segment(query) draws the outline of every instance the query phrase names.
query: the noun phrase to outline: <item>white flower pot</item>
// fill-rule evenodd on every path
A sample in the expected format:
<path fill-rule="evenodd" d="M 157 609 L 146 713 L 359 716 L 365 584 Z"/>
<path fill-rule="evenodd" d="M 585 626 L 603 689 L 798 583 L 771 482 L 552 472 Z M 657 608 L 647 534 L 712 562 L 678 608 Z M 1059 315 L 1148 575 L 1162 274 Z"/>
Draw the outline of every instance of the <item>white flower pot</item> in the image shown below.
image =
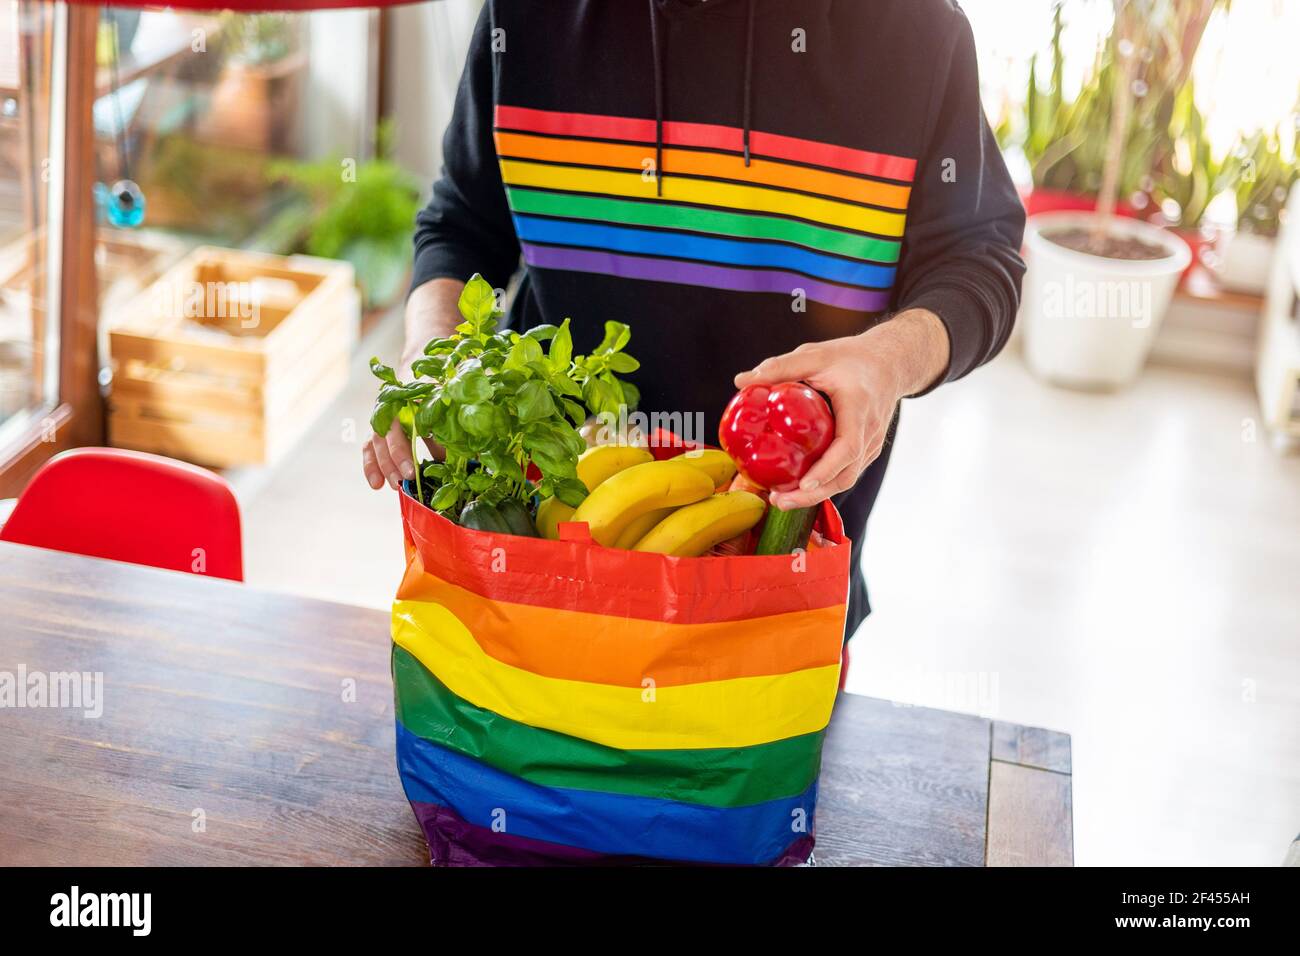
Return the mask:
<path fill-rule="evenodd" d="M 1030 217 L 1025 234 L 1026 273 L 1020 313 L 1026 360 L 1034 373 L 1053 384 L 1090 389 L 1115 389 L 1131 383 L 1140 373 L 1183 270 L 1189 265 L 1191 253 L 1186 243 L 1171 232 L 1134 219 L 1114 218 L 1106 226 L 1111 234 L 1136 238 L 1165 250 L 1166 256 L 1151 260 L 1109 259 L 1069 249 L 1044 238 L 1044 234 L 1075 228 L 1091 229 L 1098 217 L 1088 212 L 1059 212 Z"/>
<path fill-rule="evenodd" d="M 1245 232 L 1227 234 L 1221 241 L 1215 273 L 1223 287 L 1232 291 L 1262 295 L 1266 292 L 1277 247 L 1276 239 Z"/>

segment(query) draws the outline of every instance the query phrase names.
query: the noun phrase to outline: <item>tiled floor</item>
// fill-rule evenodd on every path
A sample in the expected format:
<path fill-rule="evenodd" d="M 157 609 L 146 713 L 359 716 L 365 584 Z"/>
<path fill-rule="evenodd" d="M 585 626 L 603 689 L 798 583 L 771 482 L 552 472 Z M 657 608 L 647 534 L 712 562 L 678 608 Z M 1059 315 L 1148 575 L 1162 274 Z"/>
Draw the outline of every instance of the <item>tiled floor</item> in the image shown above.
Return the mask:
<path fill-rule="evenodd" d="M 876 612 L 856 638 L 849 690 L 1050 727 L 1073 734 L 1076 858 L 1079 864 L 1277 864 L 1300 825 L 1300 458 L 1279 458 L 1262 435 L 1249 439 L 1255 402 L 1248 382 L 1153 367 L 1133 390 L 1114 396 L 1084 395 L 1043 387 L 1009 353 L 973 377 L 905 407 L 898 443 L 869 537 L 867 570 Z M 401 570 L 400 528 L 392 492 L 372 493 L 359 476 L 359 447 L 375 386 L 361 361 L 373 353 L 392 359 L 400 331 L 391 321 L 372 334 L 347 392 L 323 416 L 287 465 L 267 475 L 242 475 L 249 583 L 379 608 L 387 605 Z"/>

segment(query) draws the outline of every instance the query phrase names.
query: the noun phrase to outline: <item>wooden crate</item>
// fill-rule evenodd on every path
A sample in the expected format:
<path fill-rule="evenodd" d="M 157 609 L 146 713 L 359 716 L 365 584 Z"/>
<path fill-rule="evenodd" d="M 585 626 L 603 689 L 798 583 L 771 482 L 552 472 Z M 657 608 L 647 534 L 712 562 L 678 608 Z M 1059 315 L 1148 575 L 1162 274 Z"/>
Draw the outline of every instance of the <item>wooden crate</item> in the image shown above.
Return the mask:
<path fill-rule="evenodd" d="M 109 403 L 109 439 L 115 446 L 158 453 L 217 468 L 274 462 L 344 387 L 359 327 L 360 301 L 351 264 L 305 256 L 285 257 L 202 246 L 194 251 L 113 316 L 108 334 L 113 380 Z"/>

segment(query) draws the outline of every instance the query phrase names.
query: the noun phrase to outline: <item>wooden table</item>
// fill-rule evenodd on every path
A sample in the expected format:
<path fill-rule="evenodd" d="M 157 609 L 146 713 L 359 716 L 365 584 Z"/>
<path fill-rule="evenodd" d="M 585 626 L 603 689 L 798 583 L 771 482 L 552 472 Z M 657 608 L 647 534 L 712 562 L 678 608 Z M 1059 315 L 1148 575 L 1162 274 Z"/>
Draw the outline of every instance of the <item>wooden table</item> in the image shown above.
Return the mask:
<path fill-rule="evenodd" d="M 228 582 L 0 543 L 0 672 L 97 672 L 103 674 L 103 716 L 89 719 L 80 709 L 0 708 L 0 864 L 349 864 L 420 865 L 427 852 L 395 773 L 387 615 L 377 611 L 258 591 Z M 818 814 L 817 865 L 1071 863 L 1072 857 L 1069 738 L 1064 735 L 853 695 L 842 695 L 828 736 Z"/>

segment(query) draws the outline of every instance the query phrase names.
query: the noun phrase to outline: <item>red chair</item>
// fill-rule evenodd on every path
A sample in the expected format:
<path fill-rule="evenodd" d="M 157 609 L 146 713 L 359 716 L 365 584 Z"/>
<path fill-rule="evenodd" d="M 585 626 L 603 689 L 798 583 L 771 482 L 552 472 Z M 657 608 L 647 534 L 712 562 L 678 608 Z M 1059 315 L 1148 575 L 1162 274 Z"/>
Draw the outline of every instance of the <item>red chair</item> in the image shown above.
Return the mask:
<path fill-rule="evenodd" d="M 152 454 L 109 448 L 77 448 L 54 456 L 34 476 L 20 496 L 10 517 L 0 529 L 0 540 L 97 557 L 242 581 L 241 521 L 237 502 L 228 482 L 206 469 Z"/>

